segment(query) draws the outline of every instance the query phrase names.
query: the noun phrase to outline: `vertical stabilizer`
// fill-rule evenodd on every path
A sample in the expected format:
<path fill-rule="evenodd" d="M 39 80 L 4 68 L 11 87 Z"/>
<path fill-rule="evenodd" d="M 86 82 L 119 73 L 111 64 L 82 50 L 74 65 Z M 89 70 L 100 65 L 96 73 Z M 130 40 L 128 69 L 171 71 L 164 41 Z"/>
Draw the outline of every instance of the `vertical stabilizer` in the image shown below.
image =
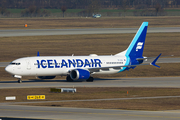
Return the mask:
<path fill-rule="evenodd" d="M 125 56 L 132 58 L 141 58 L 143 54 L 144 47 L 146 35 L 148 26 L 148 22 L 143 22 L 139 29 L 138 30 L 131 43 L 128 48 L 124 51 L 120 53 L 116 54 L 116 56 L 120 55 L 124 55 L 125 53 Z"/>
<path fill-rule="evenodd" d="M 130 57 L 131 58 L 139 58 L 143 56 L 143 52 L 145 43 L 146 35 L 148 26 L 148 22 L 143 22 L 141 26 L 137 32 L 128 48 L 126 53 L 125 55 Z"/>

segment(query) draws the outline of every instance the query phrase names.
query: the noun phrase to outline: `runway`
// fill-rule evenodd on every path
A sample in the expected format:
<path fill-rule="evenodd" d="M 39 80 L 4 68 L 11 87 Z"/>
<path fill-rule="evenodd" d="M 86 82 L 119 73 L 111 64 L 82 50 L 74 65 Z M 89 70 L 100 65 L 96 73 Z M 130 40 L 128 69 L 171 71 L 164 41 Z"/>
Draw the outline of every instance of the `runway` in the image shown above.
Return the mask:
<path fill-rule="evenodd" d="M 180 118 L 180 111 L 143 111 L 127 110 L 99 109 L 78 108 L 55 107 L 47 107 L 27 106 L 15 105 L 11 105 L 5 106 L 1 105 L 0 108 L 0 116 L 2 117 L 6 116 L 10 117 L 27 118 L 51 119 L 62 120 L 88 120 L 92 119 L 99 120 L 117 120 L 121 119 L 136 120 L 145 120 L 143 119 L 150 120 L 154 119 L 157 120 L 167 120 L 172 119 L 179 120 Z"/>
<path fill-rule="evenodd" d="M 139 28 L 91 28 L 87 29 L 30 29 L 12 30 L 0 30 L 0 37 L 4 37 L 21 36 L 35 36 L 52 35 L 71 35 L 88 34 L 107 34 L 124 33 L 136 33 L 138 29 Z M 180 32 L 180 27 L 159 27 L 151 28 L 152 27 L 148 28 L 147 33 L 165 33 L 176 32 Z"/>
<path fill-rule="evenodd" d="M 161 87 L 176 88 L 180 88 L 180 77 L 147 77 L 145 78 L 115 78 L 99 79 L 95 79 L 94 82 L 84 82 L 86 81 L 80 82 L 66 82 L 66 80 L 23 80 L 23 82 L 21 85 L 19 82 L 18 84 L 16 79 L 13 80 L 15 81 L 0 81 L 0 89 L 19 88 L 34 88 L 53 87 L 92 87 Z"/>

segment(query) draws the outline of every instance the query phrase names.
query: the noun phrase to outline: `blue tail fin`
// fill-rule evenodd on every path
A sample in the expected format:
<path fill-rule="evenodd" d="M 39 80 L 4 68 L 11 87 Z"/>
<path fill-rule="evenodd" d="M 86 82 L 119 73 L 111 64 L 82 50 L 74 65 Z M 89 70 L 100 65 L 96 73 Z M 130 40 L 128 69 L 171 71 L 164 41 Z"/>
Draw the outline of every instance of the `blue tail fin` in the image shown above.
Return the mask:
<path fill-rule="evenodd" d="M 137 32 L 128 48 L 125 55 L 130 57 L 131 58 L 141 58 L 143 55 L 144 46 L 146 37 L 147 30 L 148 26 L 148 22 L 143 22 L 141 26 Z"/>

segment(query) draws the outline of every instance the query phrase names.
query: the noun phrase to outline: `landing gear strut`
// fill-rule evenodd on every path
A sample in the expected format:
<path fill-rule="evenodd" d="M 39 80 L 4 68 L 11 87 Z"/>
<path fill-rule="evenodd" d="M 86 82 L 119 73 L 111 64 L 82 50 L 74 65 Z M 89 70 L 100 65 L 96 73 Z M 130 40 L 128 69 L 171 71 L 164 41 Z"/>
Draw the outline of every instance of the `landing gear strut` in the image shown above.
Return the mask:
<path fill-rule="evenodd" d="M 22 83 L 22 80 L 20 79 L 18 79 L 18 83 Z"/>
<path fill-rule="evenodd" d="M 94 78 L 92 77 L 91 77 L 85 81 L 89 82 L 93 82 Z"/>
<path fill-rule="evenodd" d="M 69 74 L 66 78 L 67 82 L 73 82 L 73 81 L 70 76 Z"/>

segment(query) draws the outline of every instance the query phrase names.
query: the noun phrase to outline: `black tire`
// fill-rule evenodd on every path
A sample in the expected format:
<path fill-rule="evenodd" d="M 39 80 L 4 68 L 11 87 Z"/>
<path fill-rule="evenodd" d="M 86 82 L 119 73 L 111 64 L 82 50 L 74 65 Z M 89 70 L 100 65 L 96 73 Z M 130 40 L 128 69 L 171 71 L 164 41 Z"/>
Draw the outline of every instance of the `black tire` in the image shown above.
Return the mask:
<path fill-rule="evenodd" d="M 22 80 L 20 79 L 18 79 L 18 83 L 22 83 Z"/>
<path fill-rule="evenodd" d="M 73 82 L 73 81 L 70 76 L 69 74 L 66 78 L 67 82 Z"/>
<path fill-rule="evenodd" d="M 89 82 L 93 82 L 94 78 L 92 77 L 91 77 L 85 81 Z"/>

